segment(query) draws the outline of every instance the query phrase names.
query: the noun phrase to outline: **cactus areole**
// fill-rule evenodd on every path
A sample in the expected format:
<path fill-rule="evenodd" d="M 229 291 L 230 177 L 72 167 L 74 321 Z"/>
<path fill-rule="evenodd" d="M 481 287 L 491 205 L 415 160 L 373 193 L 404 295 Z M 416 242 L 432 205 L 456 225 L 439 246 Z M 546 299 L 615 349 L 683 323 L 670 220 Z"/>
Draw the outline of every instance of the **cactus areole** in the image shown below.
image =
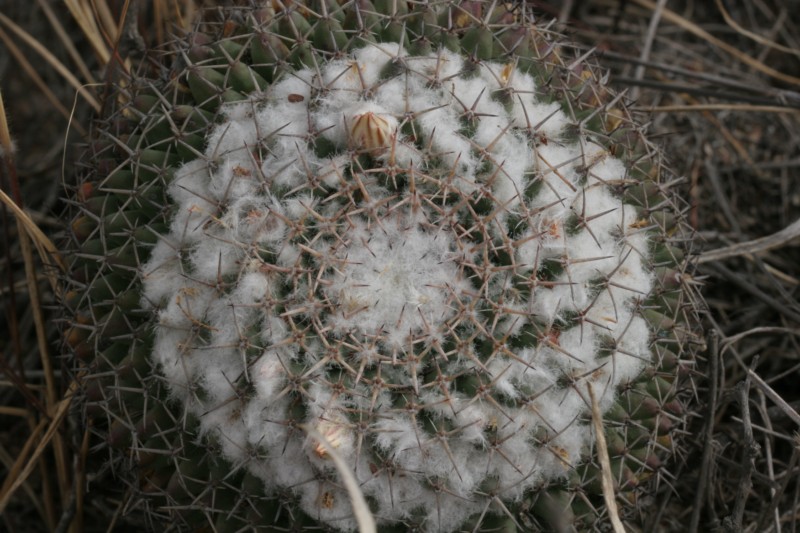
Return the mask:
<path fill-rule="evenodd" d="M 117 458 L 149 520 L 171 519 L 188 528 L 284 530 L 311 527 L 352 532 L 356 527 L 351 502 L 326 447 L 303 429 L 322 435 L 350 467 L 381 529 L 438 531 L 591 527 L 605 519 L 588 388 L 599 399 L 618 498 L 634 509 L 645 481 L 661 474 L 661 458 L 673 447 L 670 428 L 680 421 L 679 370 L 689 357 L 693 309 L 681 286 L 680 217 L 667 192 L 659 154 L 645 139 L 619 98 L 604 88 L 595 72 L 547 37 L 521 9 L 482 2 L 356 2 L 330 2 L 237 12 L 220 28 L 207 25 L 179 50 L 168 80 L 134 79 L 90 151 L 90 170 L 75 192 L 73 290 L 65 299 L 74 317 L 66 336 L 84 370 L 88 413 Z"/>

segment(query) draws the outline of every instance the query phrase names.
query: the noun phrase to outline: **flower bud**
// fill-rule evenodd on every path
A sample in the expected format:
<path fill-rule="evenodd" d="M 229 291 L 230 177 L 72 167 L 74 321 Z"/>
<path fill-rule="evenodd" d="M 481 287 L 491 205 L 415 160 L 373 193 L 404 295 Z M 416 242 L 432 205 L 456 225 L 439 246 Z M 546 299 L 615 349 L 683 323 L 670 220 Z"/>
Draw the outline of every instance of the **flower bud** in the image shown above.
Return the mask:
<path fill-rule="evenodd" d="M 372 111 L 368 111 L 354 116 L 350 126 L 350 138 L 355 146 L 361 148 L 371 151 L 381 150 L 389 148 L 395 137 L 397 126 L 397 121 L 391 116 L 376 113 Z"/>

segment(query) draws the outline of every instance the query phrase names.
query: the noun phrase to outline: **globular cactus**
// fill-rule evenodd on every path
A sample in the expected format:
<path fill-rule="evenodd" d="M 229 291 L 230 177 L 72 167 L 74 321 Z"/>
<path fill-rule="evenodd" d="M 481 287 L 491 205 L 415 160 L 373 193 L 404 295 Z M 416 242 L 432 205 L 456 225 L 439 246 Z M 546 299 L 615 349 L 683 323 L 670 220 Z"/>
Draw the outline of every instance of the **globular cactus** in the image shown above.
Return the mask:
<path fill-rule="evenodd" d="M 599 400 L 617 498 L 630 521 L 649 480 L 663 474 L 661 461 L 673 448 L 671 428 L 681 422 L 680 377 L 691 358 L 695 304 L 684 288 L 681 214 L 668 192 L 670 176 L 619 97 L 608 90 L 595 70 L 550 38 L 523 7 L 476 1 L 407 2 L 358 0 L 279 4 L 228 13 L 224 25 L 207 24 L 177 48 L 173 64 L 158 77 L 130 79 L 117 96 L 121 109 L 101 127 L 89 151 L 88 170 L 74 193 L 72 289 L 64 299 L 73 319 L 65 334 L 82 372 L 89 413 L 149 520 L 170 520 L 188 529 L 281 531 L 314 528 L 349 531 L 356 527 L 350 501 L 325 445 L 305 431 L 313 427 L 347 461 L 382 531 L 590 529 L 606 519 L 591 419 L 590 387 Z"/>

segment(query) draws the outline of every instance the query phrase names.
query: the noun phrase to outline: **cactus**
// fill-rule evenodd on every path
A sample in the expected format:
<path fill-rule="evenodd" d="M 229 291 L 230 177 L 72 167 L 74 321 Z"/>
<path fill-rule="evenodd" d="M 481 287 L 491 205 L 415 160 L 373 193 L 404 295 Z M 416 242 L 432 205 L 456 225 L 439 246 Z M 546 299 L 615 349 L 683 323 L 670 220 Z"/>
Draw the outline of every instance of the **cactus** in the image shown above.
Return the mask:
<path fill-rule="evenodd" d="M 87 170 L 73 193 L 71 289 L 63 299 L 72 318 L 65 336 L 83 375 L 87 412 L 149 521 L 172 520 L 184 528 L 299 530 L 305 527 L 349 531 L 357 527 L 348 497 L 326 447 L 303 429 L 322 435 L 350 466 L 382 531 L 518 530 L 569 527 L 588 530 L 605 520 L 588 388 L 599 398 L 618 501 L 630 521 L 648 480 L 662 476 L 661 462 L 673 448 L 672 428 L 681 423 L 680 377 L 691 358 L 695 305 L 683 287 L 682 218 L 668 191 L 669 174 L 618 96 L 606 88 L 600 75 L 518 7 L 475 1 L 407 2 L 358 0 L 279 4 L 229 13 L 223 25 L 206 24 L 177 47 L 173 65 L 159 77 L 134 79 L 116 96 L 121 109 L 103 124 L 88 151 Z"/>

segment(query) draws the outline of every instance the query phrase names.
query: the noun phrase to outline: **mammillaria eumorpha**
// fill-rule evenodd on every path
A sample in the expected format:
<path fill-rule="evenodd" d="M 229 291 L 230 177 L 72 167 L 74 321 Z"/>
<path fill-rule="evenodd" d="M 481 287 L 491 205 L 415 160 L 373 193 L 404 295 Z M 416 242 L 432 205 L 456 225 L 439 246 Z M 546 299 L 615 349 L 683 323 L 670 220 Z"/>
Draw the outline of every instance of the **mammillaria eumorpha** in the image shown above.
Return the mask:
<path fill-rule="evenodd" d="M 637 487 L 662 474 L 660 459 L 674 446 L 669 430 L 681 417 L 677 377 L 689 350 L 694 307 L 684 292 L 680 213 L 672 203 L 659 153 L 644 137 L 623 102 L 599 83 L 595 71 L 550 42 L 524 11 L 487 2 L 359 2 L 338 12 L 331 2 L 245 12 L 223 27 L 221 41 L 197 33 L 178 55 L 168 80 L 137 83 L 107 142 L 94 144 L 93 174 L 76 190 L 81 209 L 72 226 L 79 250 L 72 268 L 77 291 L 66 298 L 75 318 L 65 337 L 87 369 L 87 404 L 106 443 L 122 451 L 138 505 L 149 507 L 148 519 L 179 519 L 189 528 L 285 530 L 317 527 L 348 531 L 356 527 L 350 500 L 326 444 L 348 464 L 382 531 L 437 531 L 590 527 L 605 519 L 589 389 L 603 414 L 614 489 L 631 510 L 639 503 Z"/>
<path fill-rule="evenodd" d="M 395 43 L 371 44 L 316 70 L 302 69 L 246 101 L 227 106 L 202 155 L 179 168 L 169 190 L 176 207 L 169 233 L 160 239 L 143 271 L 145 301 L 160 309 L 153 353 L 171 391 L 219 441 L 227 458 L 237 464 L 254 448 L 264 453 L 251 467 L 269 485 L 297 490 L 306 513 L 343 529 L 354 528 L 348 496 L 335 477 L 319 482 L 333 468 L 316 443 L 294 428 L 298 422 L 318 428 L 350 463 L 380 522 L 395 522 L 420 511 L 439 529 L 451 531 L 484 507 L 496 513 L 485 487 L 493 484 L 500 500 L 515 500 L 544 480 L 561 477 L 592 449 L 587 387 L 592 385 L 610 407 L 620 381 L 633 379 L 652 358 L 649 327 L 635 311 L 652 288 L 648 242 L 633 207 L 622 202 L 616 188 L 627 179 L 625 167 L 588 134 L 569 135 L 567 118 L 557 105 L 538 103 L 534 78 L 508 64 L 486 62 L 468 72 L 461 57 L 445 50 L 413 57 Z M 254 391 L 242 398 L 243 384 Z"/>

